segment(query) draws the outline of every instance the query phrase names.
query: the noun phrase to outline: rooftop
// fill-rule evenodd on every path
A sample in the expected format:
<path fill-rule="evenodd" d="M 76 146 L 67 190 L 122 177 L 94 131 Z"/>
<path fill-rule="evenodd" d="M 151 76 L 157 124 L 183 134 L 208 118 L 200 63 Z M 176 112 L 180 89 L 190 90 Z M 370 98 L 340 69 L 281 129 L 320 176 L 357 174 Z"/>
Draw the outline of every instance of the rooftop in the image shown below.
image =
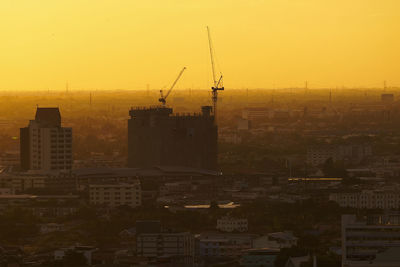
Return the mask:
<path fill-rule="evenodd" d="M 61 125 L 61 115 L 59 109 L 59 108 L 50 107 L 48 108 L 39 108 L 38 106 L 35 117 L 35 121 L 39 123 L 41 126 L 48 127 L 60 127 Z"/>

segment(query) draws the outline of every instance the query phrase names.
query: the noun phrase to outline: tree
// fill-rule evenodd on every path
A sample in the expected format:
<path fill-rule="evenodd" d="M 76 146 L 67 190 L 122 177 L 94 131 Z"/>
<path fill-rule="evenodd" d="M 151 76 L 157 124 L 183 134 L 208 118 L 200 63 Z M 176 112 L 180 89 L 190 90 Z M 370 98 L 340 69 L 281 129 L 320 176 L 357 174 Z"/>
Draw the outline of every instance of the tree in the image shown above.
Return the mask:
<path fill-rule="evenodd" d="M 72 250 L 67 252 L 66 253 L 63 260 L 63 264 L 65 267 L 70 266 L 77 266 L 75 267 L 87 266 L 87 261 L 83 254 Z"/>

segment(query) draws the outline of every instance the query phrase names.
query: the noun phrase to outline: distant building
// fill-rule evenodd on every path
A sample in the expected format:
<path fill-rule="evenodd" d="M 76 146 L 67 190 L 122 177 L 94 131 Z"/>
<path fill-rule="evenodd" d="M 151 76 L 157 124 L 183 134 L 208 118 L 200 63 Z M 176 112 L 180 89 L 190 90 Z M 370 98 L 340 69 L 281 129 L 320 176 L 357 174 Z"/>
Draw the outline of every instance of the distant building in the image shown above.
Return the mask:
<path fill-rule="evenodd" d="M 98 250 L 97 248 L 89 246 L 75 246 L 73 247 L 61 248 L 54 251 L 54 259 L 57 260 L 61 260 L 70 252 L 74 252 L 80 254 L 81 254 L 85 257 L 87 265 L 91 266 L 92 264 L 92 256 L 94 252 Z"/>
<path fill-rule="evenodd" d="M 235 218 L 227 216 L 225 216 L 217 220 L 217 229 L 223 232 L 246 232 L 248 229 L 248 220 L 246 219 Z"/>
<path fill-rule="evenodd" d="M 308 254 L 307 256 L 293 257 L 289 257 L 289 258 L 286 263 L 284 267 L 301 267 L 301 265 L 309 262 L 310 261 L 310 257 Z"/>
<path fill-rule="evenodd" d="M 160 107 L 145 108 L 141 109 L 139 108 L 131 109 L 129 113 L 131 117 L 128 122 L 128 167 L 136 167 L 175 166 L 193 167 L 213 170 L 217 170 L 217 127 L 214 122 L 214 118 L 211 114 L 211 107 L 204 106 L 201 114 L 173 114 L 172 108 Z"/>
<path fill-rule="evenodd" d="M 72 168 L 72 129 L 70 128 L 61 127 L 61 116 L 58 108 L 37 108 L 35 120 L 31 120 L 28 126 L 20 129 L 20 148 L 21 168 L 24 170 L 29 170 L 52 171 L 56 170 L 67 171 Z"/>
<path fill-rule="evenodd" d="M 45 223 L 40 225 L 40 232 L 41 234 L 45 234 L 55 232 L 64 231 L 65 229 L 65 228 L 64 224 L 52 223 Z"/>
<path fill-rule="evenodd" d="M 252 249 L 246 250 L 244 251 L 244 255 L 242 255 L 240 262 L 240 266 L 247 267 L 256 267 L 260 266 L 267 267 L 275 267 L 275 261 L 280 251 L 279 249 L 263 248 L 261 249 Z"/>
<path fill-rule="evenodd" d="M 27 172 L 11 172 L 9 173 L 7 172 L 0 174 L 0 187 L 4 187 L 13 189 L 17 193 L 32 189 L 46 189 L 55 190 L 59 192 L 66 192 L 70 193 L 76 190 L 76 181 L 67 173 L 52 172 L 44 173 L 38 173 L 35 171 L 31 171 Z"/>
<path fill-rule="evenodd" d="M 333 193 L 329 195 L 329 200 L 333 201 L 337 203 L 342 207 L 348 207 L 360 209 L 400 209 L 400 193 L 393 191 L 378 191 L 366 190 L 361 192 L 349 192 Z"/>
<path fill-rule="evenodd" d="M 192 234 L 188 232 L 178 233 L 166 233 L 154 232 L 152 233 L 143 233 L 137 234 L 136 245 L 136 250 L 137 256 L 142 257 L 157 259 L 158 258 L 179 258 L 181 263 L 177 266 L 191 266 L 194 259 L 194 255 L 195 247 L 194 238 Z"/>
<path fill-rule="evenodd" d="M 90 184 L 89 187 L 90 203 L 96 205 L 103 205 L 109 207 L 115 207 L 125 205 L 135 208 L 141 206 L 141 192 L 140 183 L 138 179 L 135 183 L 101 184 Z"/>
<path fill-rule="evenodd" d="M 269 108 L 263 107 L 248 107 L 250 108 L 245 108 L 242 112 L 242 118 L 248 120 L 253 120 L 269 118 L 270 111 Z"/>
<path fill-rule="evenodd" d="M 251 121 L 247 119 L 239 118 L 237 124 L 237 130 L 242 131 L 246 131 L 250 129 L 250 127 Z"/>
<path fill-rule="evenodd" d="M 342 267 L 389 267 L 400 266 L 400 215 L 381 215 L 369 216 L 365 218 L 359 218 L 355 215 L 342 215 Z"/>
<path fill-rule="evenodd" d="M 13 166 L 19 166 L 20 164 L 20 155 L 19 151 L 9 151 L 2 154 L 0 154 L 0 166 L 6 166 L 4 167 Z"/>
<path fill-rule="evenodd" d="M 390 103 L 394 101 L 394 95 L 392 94 L 381 94 L 381 98 L 382 102 L 386 103 Z"/>
<path fill-rule="evenodd" d="M 252 241 L 255 236 L 248 234 L 219 233 L 203 233 L 198 236 L 198 243 L 199 255 L 206 258 L 231 257 L 236 257 L 242 255 L 242 250 L 252 249 Z"/>
<path fill-rule="evenodd" d="M 0 195 L 11 195 L 15 194 L 15 190 L 12 188 L 4 188 L 0 187 Z"/>
<path fill-rule="evenodd" d="M 343 161 L 353 163 L 359 163 L 364 159 L 372 155 L 372 150 L 370 145 L 340 145 L 338 146 L 326 145 L 324 146 L 318 146 L 310 147 L 307 151 L 307 162 L 309 165 L 316 166 L 324 164 L 328 159 L 332 159 L 333 162 L 338 161 Z"/>
<path fill-rule="evenodd" d="M 269 233 L 268 235 L 259 237 L 253 240 L 253 248 L 266 248 L 264 247 L 280 249 L 283 248 L 289 248 L 297 245 L 298 238 L 297 237 L 292 234 L 294 233 L 287 231 L 283 231 L 285 232 L 281 232 Z"/>

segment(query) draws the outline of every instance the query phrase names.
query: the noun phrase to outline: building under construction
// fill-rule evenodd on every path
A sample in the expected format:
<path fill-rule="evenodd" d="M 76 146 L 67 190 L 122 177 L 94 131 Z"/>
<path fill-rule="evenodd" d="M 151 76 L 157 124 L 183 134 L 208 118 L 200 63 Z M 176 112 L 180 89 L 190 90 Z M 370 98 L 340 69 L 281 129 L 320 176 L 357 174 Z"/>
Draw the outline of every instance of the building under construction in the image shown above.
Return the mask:
<path fill-rule="evenodd" d="M 213 107 L 207 106 L 202 107 L 201 113 L 189 114 L 173 114 L 173 109 L 163 106 L 146 108 L 132 108 L 129 113 L 131 118 L 128 121 L 128 167 L 176 166 L 191 167 L 213 170 L 217 170 L 217 127 L 214 121 L 214 117 L 211 112 Z"/>

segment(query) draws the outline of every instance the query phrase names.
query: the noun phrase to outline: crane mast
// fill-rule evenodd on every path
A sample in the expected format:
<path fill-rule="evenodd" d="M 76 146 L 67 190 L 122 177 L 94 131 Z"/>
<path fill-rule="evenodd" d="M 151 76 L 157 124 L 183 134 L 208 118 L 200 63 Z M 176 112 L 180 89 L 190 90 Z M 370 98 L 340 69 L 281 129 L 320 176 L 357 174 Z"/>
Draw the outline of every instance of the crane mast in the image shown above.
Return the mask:
<path fill-rule="evenodd" d="M 217 79 L 215 71 L 214 54 L 213 48 L 210 31 L 209 27 L 207 27 L 210 54 L 212 70 L 213 81 L 212 92 L 212 98 L 213 108 L 214 120 L 216 124 L 217 118 L 217 109 L 218 95 L 218 91 L 224 90 L 223 83 L 223 77 L 222 73 L 220 73 L 220 77 Z"/>
<path fill-rule="evenodd" d="M 186 69 L 186 67 L 183 67 L 183 68 L 180 72 L 175 80 L 168 91 L 167 92 L 165 96 L 164 97 L 163 90 L 160 90 L 160 95 L 159 102 L 161 102 L 164 107 L 166 104 L 166 100 L 169 95 L 181 77 L 183 73 Z"/>

